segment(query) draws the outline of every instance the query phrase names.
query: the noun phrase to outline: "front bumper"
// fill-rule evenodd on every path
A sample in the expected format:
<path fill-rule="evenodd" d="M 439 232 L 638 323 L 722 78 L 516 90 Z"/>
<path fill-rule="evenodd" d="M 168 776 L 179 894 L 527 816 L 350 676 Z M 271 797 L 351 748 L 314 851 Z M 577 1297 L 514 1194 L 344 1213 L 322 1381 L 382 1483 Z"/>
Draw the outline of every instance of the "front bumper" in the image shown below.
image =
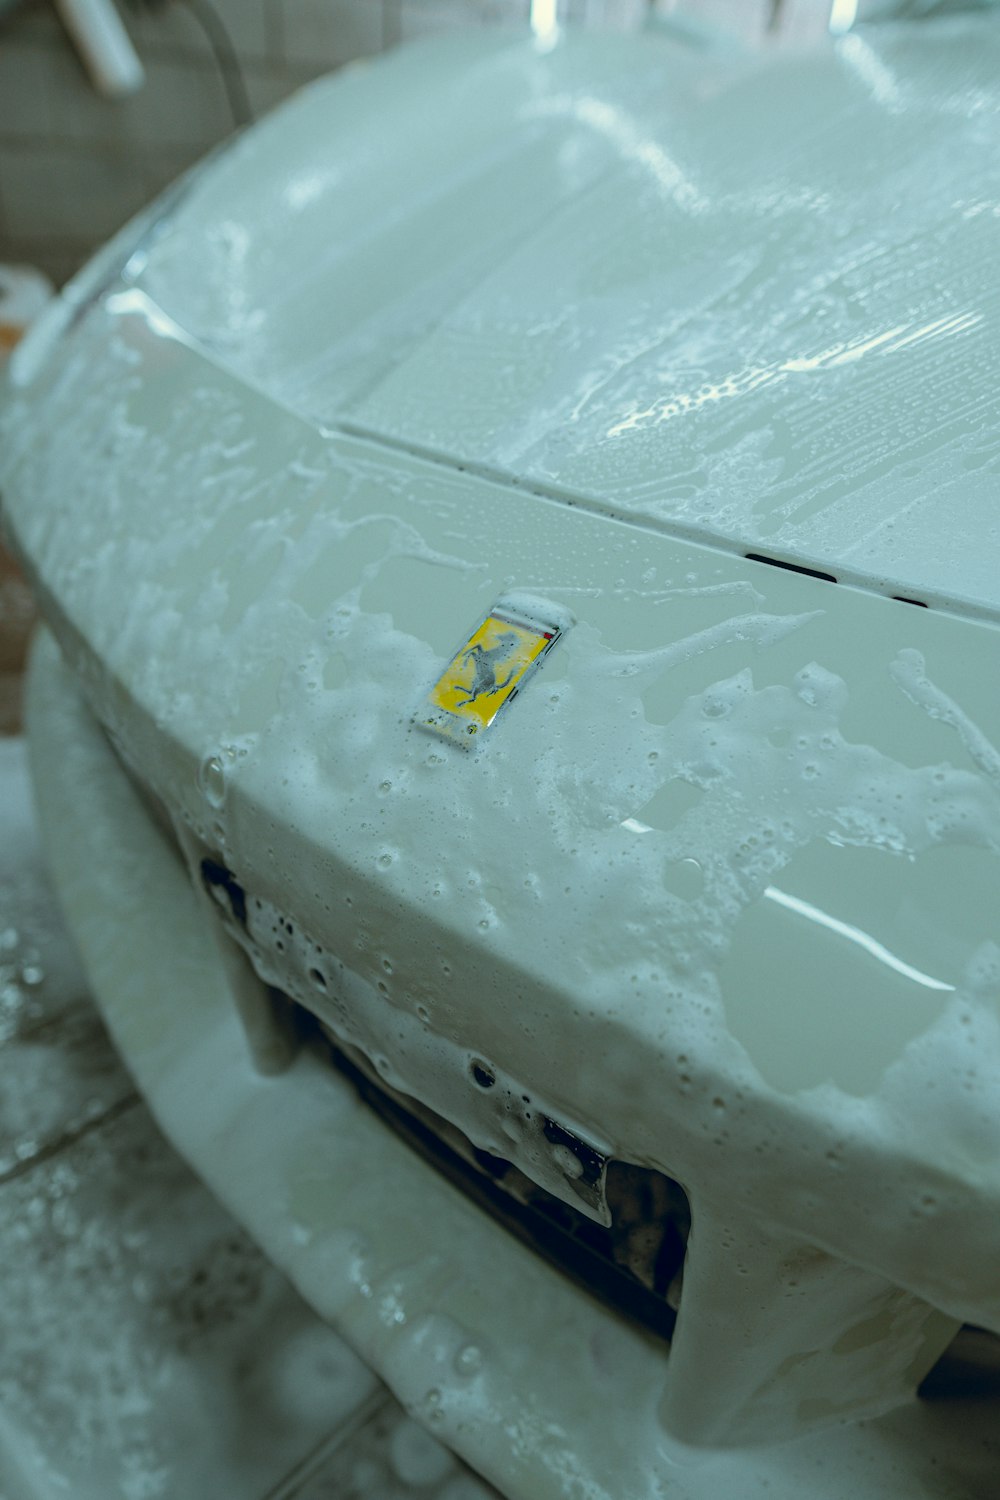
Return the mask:
<path fill-rule="evenodd" d="M 417 1157 L 368 1110 L 348 1083 L 306 1050 L 287 1071 L 268 1078 L 252 1069 L 204 902 L 118 764 L 48 636 L 36 645 L 29 694 L 29 728 L 40 815 L 59 893 L 109 1027 L 163 1129 L 320 1314 L 337 1325 L 413 1412 L 514 1500 L 565 1500 L 583 1493 L 603 1500 L 671 1494 L 679 1500 L 705 1500 L 727 1493 L 781 1500 L 809 1492 L 821 1500 L 895 1493 L 938 1500 L 943 1471 L 971 1496 L 1000 1468 L 995 1442 L 1000 1402 L 951 1408 L 948 1422 L 915 1403 L 873 1422 L 830 1429 L 778 1448 L 695 1452 L 670 1438 L 659 1419 L 671 1361 L 664 1345 L 619 1320 L 493 1223 Z"/>

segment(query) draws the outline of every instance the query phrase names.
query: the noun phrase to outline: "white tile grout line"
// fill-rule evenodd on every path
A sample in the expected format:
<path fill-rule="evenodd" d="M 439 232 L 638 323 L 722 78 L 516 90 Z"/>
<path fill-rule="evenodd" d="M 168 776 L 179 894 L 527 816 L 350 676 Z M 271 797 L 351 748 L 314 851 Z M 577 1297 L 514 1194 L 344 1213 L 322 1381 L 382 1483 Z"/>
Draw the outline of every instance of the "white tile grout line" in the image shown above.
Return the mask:
<path fill-rule="evenodd" d="M 47 1142 L 31 1155 L 20 1160 L 8 1169 L 0 1172 L 0 1189 L 26 1175 L 77 1143 L 100 1128 L 115 1121 L 122 1115 L 143 1102 L 138 1094 L 133 1091 L 111 1105 L 103 1112 L 85 1120 L 79 1125 L 66 1129 L 52 1141 Z"/>
<path fill-rule="evenodd" d="M 291 1500 L 317 1472 L 330 1456 L 343 1446 L 385 1409 L 395 1405 L 395 1399 L 386 1387 L 380 1386 L 347 1417 L 338 1427 L 319 1442 L 295 1467 L 286 1477 L 264 1495 L 260 1500 Z"/>

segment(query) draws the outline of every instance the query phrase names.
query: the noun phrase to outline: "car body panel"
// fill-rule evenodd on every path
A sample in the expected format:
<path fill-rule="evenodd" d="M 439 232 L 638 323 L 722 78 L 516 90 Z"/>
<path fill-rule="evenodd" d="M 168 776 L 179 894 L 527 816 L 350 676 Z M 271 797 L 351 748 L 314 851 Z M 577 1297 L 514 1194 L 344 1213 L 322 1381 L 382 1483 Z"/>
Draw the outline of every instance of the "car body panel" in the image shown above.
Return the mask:
<path fill-rule="evenodd" d="M 584 1493 L 596 1500 L 652 1500 L 665 1491 L 681 1500 L 716 1500 L 722 1492 L 770 1500 L 843 1500 L 846 1494 L 939 1500 L 942 1471 L 962 1494 L 988 1494 L 995 1476 L 996 1401 L 928 1414 L 914 1404 L 871 1423 L 838 1425 L 794 1443 L 761 1449 L 696 1453 L 665 1435 L 658 1415 L 668 1364 L 663 1347 L 615 1317 L 491 1222 L 387 1131 L 343 1082 L 304 1053 L 287 1073 L 265 1080 L 245 1064 L 244 1038 L 200 903 L 175 855 L 148 819 L 52 642 L 42 638 L 33 667 L 29 705 L 33 767 L 54 875 L 112 1034 L 164 1130 L 313 1306 L 347 1335 L 416 1416 L 514 1500 L 569 1500 Z"/>
<path fill-rule="evenodd" d="M 133 290 L 94 310 L 41 407 L 60 440 L 27 445 L 8 502 L 19 545 L 106 724 L 152 788 L 254 892 L 294 915 L 300 931 L 351 962 L 392 1011 L 430 1006 L 434 1029 L 453 1043 L 462 1096 L 442 1111 L 460 1117 L 471 1106 L 463 1059 L 474 1050 L 544 1095 L 561 1116 L 630 1159 L 654 1160 L 685 1182 L 706 1171 L 705 1141 L 722 1083 L 740 1095 L 727 1150 L 751 1152 L 750 1101 L 815 1122 L 824 1134 L 878 1137 L 894 1162 L 872 1227 L 909 1260 L 900 1154 L 957 1173 L 975 1200 L 992 1177 L 960 1100 L 918 1142 L 899 1105 L 950 1052 L 959 1073 L 973 1013 L 982 1029 L 995 1023 L 988 970 L 1000 816 L 988 745 L 1000 738 L 997 706 L 980 696 L 996 655 L 996 628 L 736 558 L 348 436 L 324 435 L 255 394 L 188 344 Z M 472 757 L 415 726 L 427 689 L 475 624 L 511 584 L 575 608 L 577 623 Z M 725 968 L 732 941 L 767 951 L 778 910 L 783 924 L 809 934 L 824 985 L 775 994 L 767 976 Z M 442 1057 L 407 1038 L 391 1061 L 414 1092 L 441 1090 Z M 802 908 L 858 930 L 945 991 L 909 977 Z M 406 921 L 408 954 L 380 951 L 376 935 Z M 794 1199 L 796 1174 L 779 1152 L 770 1169 L 783 1198 Z M 870 866 L 867 915 L 856 903 L 859 865 Z M 835 1238 L 847 1228 L 831 1187 L 827 1209 Z M 952 863 L 934 909 L 933 865 Z M 498 1147 L 482 1118 L 471 1134 Z M 571 1072 L 556 1064 L 573 1036 Z M 697 1055 L 698 1084 L 678 1058 Z"/>
<path fill-rule="evenodd" d="M 306 93 L 216 165 L 152 251 L 140 281 L 162 308 L 275 398 L 324 426 L 339 422 L 573 493 L 674 529 L 809 562 L 888 591 L 996 611 L 1000 602 L 994 558 L 1000 545 L 993 396 L 1000 374 L 995 266 L 1000 255 L 996 194 L 998 27 L 961 19 L 849 35 L 817 52 L 699 53 L 661 39 L 578 35 L 546 53 L 522 41 L 485 50 L 467 42 L 402 58 L 389 69 Z M 400 100 L 427 90 L 435 110 L 413 108 L 405 133 L 398 128 Z M 186 273 L 191 236 L 203 245 L 200 277 Z"/>
<path fill-rule="evenodd" d="M 380 285 L 392 300 L 400 223 L 417 224 L 414 262 L 428 270 L 441 243 L 441 202 L 405 184 L 445 141 L 474 167 L 445 179 L 495 205 L 511 161 L 527 245 L 558 180 L 549 220 L 562 227 L 620 191 L 586 120 L 543 128 L 559 67 L 575 70 L 577 98 L 614 100 L 631 58 L 651 85 L 678 65 L 672 50 L 544 53 L 519 43 L 461 71 L 465 49 L 434 54 L 444 125 L 414 131 L 416 159 L 365 159 L 298 195 L 301 213 L 351 214 L 352 192 L 402 191 L 404 205 L 346 257 L 346 286 L 362 286 L 367 253 L 375 270 L 361 310 L 336 303 L 336 255 L 303 299 L 296 271 L 277 315 L 266 306 L 286 228 L 262 195 L 260 286 L 240 282 L 238 217 L 258 180 L 288 198 L 287 153 L 315 148 L 317 120 L 381 112 L 395 84 L 425 96 L 412 60 L 306 97 L 197 177 L 167 219 L 75 309 L 55 345 L 29 341 L 14 365 L 3 414 L 5 520 L 67 659 L 123 764 L 155 801 L 198 881 L 207 861 L 239 885 L 242 901 L 212 918 L 250 958 L 257 980 L 284 991 L 369 1057 L 378 1073 L 568 1204 L 579 1200 L 574 1164 L 544 1142 L 538 1121 L 554 1119 L 596 1153 L 664 1171 L 688 1191 L 695 1227 L 661 1418 L 687 1442 L 742 1443 L 882 1409 L 905 1397 L 962 1318 L 1000 1330 L 995 1233 L 1000 1192 L 1000 947 L 1000 717 L 988 524 L 973 544 L 948 501 L 922 529 L 921 557 L 942 586 L 913 607 L 919 572 L 814 576 L 787 567 L 792 534 L 753 532 L 630 505 L 627 489 L 509 463 L 502 425 L 533 406 L 535 391 L 490 337 L 464 361 L 421 292 L 372 325 Z M 543 664 L 468 752 L 425 731 L 427 693 L 503 601 L 567 624 Z M 473 248 L 448 194 L 456 268 L 484 309 L 497 286 L 532 301 L 531 265 L 517 249 L 486 277 L 497 218 Z M 890 428 L 875 531 L 891 531 L 911 457 Z M 706 80 L 760 73 L 709 60 L 674 102 L 679 111 L 730 107 Z M 527 174 L 500 126 L 514 90 L 544 145 Z M 871 399 L 865 355 L 821 366 L 837 390 L 868 420 Z M 823 560 L 836 575 L 859 530 L 845 510 Z M 935 336 L 962 372 L 978 323 Z M 330 372 L 341 416 L 314 408 L 316 359 Z M 462 411 L 485 399 L 496 423 L 492 446 Z M 454 138 L 479 95 L 484 99 L 483 140 Z M 921 359 L 922 339 L 892 335 L 884 357 Z M 838 99 L 846 84 L 842 51 L 818 70 Z M 732 316 L 772 326 L 743 286 Z M 726 254 L 736 231 L 725 215 L 711 231 Z M 666 221 L 639 195 L 655 245 Z M 514 377 L 503 399 L 476 371 Z M 293 390 L 294 349 L 304 340 L 303 385 Z M 650 167 L 625 153 L 624 184 Z M 455 443 L 433 424 L 455 409 Z M 319 216 L 304 227 L 307 248 L 321 242 Z"/>

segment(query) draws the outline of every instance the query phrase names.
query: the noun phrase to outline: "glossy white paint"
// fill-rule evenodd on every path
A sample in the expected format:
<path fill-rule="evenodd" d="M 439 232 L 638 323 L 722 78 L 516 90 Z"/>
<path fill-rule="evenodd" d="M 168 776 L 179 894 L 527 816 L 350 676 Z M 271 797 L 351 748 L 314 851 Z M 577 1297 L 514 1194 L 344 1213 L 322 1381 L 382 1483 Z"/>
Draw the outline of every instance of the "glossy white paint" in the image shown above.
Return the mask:
<path fill-rule="evenodd" d="M 738 549 L 777 552 L 894 592 L 998 608 L 994 392 L 1000 374 L 997 336 L 1000 215 L 995 178 L 1000 30 L 994 20 L 958 20 L 857 31 L 818 53 L 698 54 L 652 38 L 570 34 L 544 54 L 526 45 L 419 50 L 384 69 L 317 87 L 283 110 L 196 186 L 189 206 L 153 250 L 141 283 L 162 306 L 260 388 L 317 423 L 340 422 L 563 491 L 695 537 L 713 534 Z M 187 273 L 192 239 L 204 246 L 197 279 Z"/>
<path fill-rule="evenodd" d="M 657 1421 L 689 1443 L 741 1444 L 886 1409 L 906 1397 L 961 1318 L 1000 1330 L 996 1251 L 1000 1148 L 1000 787 L 992 369 L 996 296 L 988 258 L 1000 230 L 985 181 L 1000 122 L 992 70 L 996 32 L 966 24 L 891 35 L 877 56 L 836 50 L 807 59 L 699 59 L 657 42 L 428 49 L 310 92 L 207 169 L 116 280 L 113 254 L 68 299 L 84 308 L 69 333 L 55 315 L 17 359 L 3 418 L 6 518 L 65 653 L 120 754 L 168 808 L 192 857 L 220 858 L 262 904 L 242 939 L 259 973 L 300 999 L 377 1060 L 381 1072 L 562 1197 L 574 1192 L 528 1126 L 521 1093 L 613 1156 L 662 1168 L 690 1191 L 695 1223 L 674 1350 L 655 1380 Z M 513 587 L 570 609 L 577 620 L 474 756 L 430 739 L 413 723 L 430 685 L 496 599 Z M 745 559 L 743 551 L 802 557 L 848 581 L 838 585 Z M 96 916 L 69 856 L 54 850 L 85 941 Z M 117 956 L 97 978 L 112 1010 L 141 1003 Z M 211 1176 L 220 1133 L 209 1123 L 185 1139 Z M 511 1086 L 486 1095 L 469 1081 L 470 1058 L 484 1058 Z M 150 1068 L 145 1086 L 176 1132 L 176 1098 Z M 390 1359 L 363 1321 L 357 1336 L 376 1363 Z"/>
<path fill-rule="evenodd" d="M 199 900 L 172 852 L 148 822 L 50 641 L 41 642 L 31 692 L 34 769 L 59 888 L 82 938 L 87 966 L 115 1038 L 165 1131 L 315 1307 L 376 1365 L 411 1412 L 516 1500 L 593 1500 L 716 1499 L 726 1493 L 748 1500 L 853 1500 L 942 1500 L 942 1495 L 989 1496 L 998 1474 L 997 1401 L 949 1402 L 943 1412 L 912 1403 L 874 1422 L 833 1426 L 792 1443 L 700 1453 L 672 1440 L 657 1420 L 667 1367 L 663 1351 L 605 1311 L 492 1224 L 387 1132 L 343 1083 L 305 1054 L 284 1075 L 264 1080 L 247 1065 L 242 1031 Z"/>

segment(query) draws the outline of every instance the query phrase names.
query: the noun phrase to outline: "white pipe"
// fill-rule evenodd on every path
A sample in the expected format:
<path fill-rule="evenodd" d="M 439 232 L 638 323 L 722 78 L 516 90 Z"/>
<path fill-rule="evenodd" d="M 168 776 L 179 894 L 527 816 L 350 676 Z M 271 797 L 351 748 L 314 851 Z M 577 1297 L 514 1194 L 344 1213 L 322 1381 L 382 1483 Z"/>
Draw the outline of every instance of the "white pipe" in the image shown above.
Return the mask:
<path fill-rule="evenodd" d="M 119 98 L 135 92 L 143 85 L 145 78 L 144 70 L 129 36 L 111 0 L 54 0 L 55 7 L 71 38 L 76 46 L 98 92 L 110 98 Z"/>

